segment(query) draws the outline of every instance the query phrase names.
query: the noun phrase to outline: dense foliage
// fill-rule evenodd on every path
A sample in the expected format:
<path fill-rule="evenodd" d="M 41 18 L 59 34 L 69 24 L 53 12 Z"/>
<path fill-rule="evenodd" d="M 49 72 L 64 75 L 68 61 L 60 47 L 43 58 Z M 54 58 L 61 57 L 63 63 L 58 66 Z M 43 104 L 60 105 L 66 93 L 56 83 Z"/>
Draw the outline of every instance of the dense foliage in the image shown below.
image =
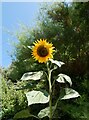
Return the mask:
<path fill-rule="evenodd" d="M 4 78 L 2 78 L 1 82 L 2 82 L 1 86 L 0 86 L 2 90 L 2 95 L 1 99 L 2 103 L 2 111 L 0 113 L 0 118 L 2 115 L 3 120 L 5 120 L 13 117 L 15 113 L 17 113 L 19 111 L 24 109 L 25 107 L 26 109 L 27 104 L 26 106 L 27 103 L 25 95 L 23 90 L 16 90 L 18 86 L 19 87 L 20 87 L 24 85 L 24 83 L 21 83 L 21 85 L 18 81 L 17 85 L 13 85 L 15 84 L 10 81 L 11 80 L 8 81 Z"/>

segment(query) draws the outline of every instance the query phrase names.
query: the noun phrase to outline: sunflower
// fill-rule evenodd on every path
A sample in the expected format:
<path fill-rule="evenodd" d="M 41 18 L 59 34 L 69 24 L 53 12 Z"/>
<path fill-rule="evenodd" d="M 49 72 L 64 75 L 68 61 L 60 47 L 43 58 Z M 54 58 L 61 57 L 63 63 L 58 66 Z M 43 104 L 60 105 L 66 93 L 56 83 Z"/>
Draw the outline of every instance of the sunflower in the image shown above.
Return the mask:
<path fill-rule="evenodd" d="M 52 43 L 47 42 L 45 39 L 39 39 L 41 40 L 37 40 L 37 41 L 33 43 L 34 45 L 32 49 L 32 55 L 36 61 L 37 59 L 39 63 L 45 63 L 50 59 L 48 58 L 53 58 L 52 52 L 53 53 L 55 51 Z"/>

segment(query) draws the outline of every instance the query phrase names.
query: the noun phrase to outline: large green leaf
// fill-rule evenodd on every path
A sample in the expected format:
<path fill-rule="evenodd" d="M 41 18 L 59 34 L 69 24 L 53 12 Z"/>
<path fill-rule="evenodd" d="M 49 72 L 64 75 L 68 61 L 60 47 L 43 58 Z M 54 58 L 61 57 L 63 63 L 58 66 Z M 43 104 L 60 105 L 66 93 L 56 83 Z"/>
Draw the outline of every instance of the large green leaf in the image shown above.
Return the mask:
<path fill-rule="evenodd" d="M 21 80 L 37 80 L 41 79 L 42 75 L 43 75 L 43 71 L 38 71 L 40 72 L 30 72 L 26 73 L 22 76 Z"/>
<path fill-rule="evenodd" d="M 22 118 L 26 118 L 30 117 L 30 114 L 28 109 L 26 109 L 21 111 L 17 113 L 16 113 L 13 119 L 15 120 L 16 119 Z"/>
<path fill-rule="evenodd" d="M 38 114 L 38 117 L 41 118 L 46 117 L 46 116 L 50 117 L 50 111 L 49 107 L 45 107 L 47 108 L 41 110 Z M 54 106 L 52 106 L 52 111 L 54 108 Z"/>
<path fill-rule="evenodd" d="M 66 95 L 60 99 L 64 100 L 67 99 L 75 98 L 80 96 L 78 92 L 70 88 L 65 88 L 65 91 Z"/>
<path fill-rule="evenodd" d="M 42 103 L 46 103 L 49 102 L 49 96 L 47 92 L 45 91 L 33 91 L 35 90 L 31 91 L 27 93 L 26 92 L 26 96 L 28 101 L 28 106 L 34 104 Z"/>
<path fill-rule="evenodd" d="M 25 109 L 21 111 L 17 113 L 16 113 L 13 119 L 14 120 L 20 119 L 23 118 L 25 119 L 31 117 L 39 118 L 37 116 L 30 114 L 28 109 Z"/>
<path fill-rule="evenodd" d="M 51 59 L 48 59 L 54 64 L 55 64 L 60 67 L 66 63 L 59 61 Z"/>
<path fill-rule="evenodd" d="M 59 74 L 57 79 L 55 80 L 58 81 L 60 83 L 66 83 L 66 80 L 70 85 L 71 87 L 72 83 L 72 82 L 70 77 L 64 74 Z"/>

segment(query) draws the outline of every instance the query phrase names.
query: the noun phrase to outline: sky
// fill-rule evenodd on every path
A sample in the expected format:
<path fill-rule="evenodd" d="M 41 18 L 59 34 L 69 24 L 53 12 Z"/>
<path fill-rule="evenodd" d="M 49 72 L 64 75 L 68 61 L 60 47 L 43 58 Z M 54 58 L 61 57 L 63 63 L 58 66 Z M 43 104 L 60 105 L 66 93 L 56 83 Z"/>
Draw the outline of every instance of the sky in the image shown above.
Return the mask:
<path fill-rule="evenodd" d="M 13 33 L 17 32 L 20 26 L 18 25 L 21 23 L 25 24 L 27 26 L 32 27 L 36 25 L 37 17 L 37 16 L 39 12 L 40 4 L 42 3 L 34 2 L 2 2 L 2 22 L 0 20 L 0 23 L 2 23 L 2 38 L 1 37 L 2 41 L 1 40 L 2 44 L 2 63 L 0 62 L 1 65 L 0 66 L 4 67 L 8 67 L 11 64 L 12 60 L 11 56 L 10 55 L 13 50 L 13 47 L 11 43 L 14 41 L 14 42 L 18 42 L 17 41 L 16 37 L 15 37 L 10 34 L 11 33 L 15 32 Z M 7 31 L 11 32 L 9 33 Z M 0 55 L 1 57 L 1 53 Z"/>

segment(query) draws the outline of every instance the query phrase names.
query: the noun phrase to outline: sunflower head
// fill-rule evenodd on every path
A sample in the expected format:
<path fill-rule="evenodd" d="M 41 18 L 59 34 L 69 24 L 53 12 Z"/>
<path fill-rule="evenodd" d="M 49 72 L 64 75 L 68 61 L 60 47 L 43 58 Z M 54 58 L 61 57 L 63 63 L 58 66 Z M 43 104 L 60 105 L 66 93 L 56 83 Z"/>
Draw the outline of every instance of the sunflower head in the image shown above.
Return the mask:
<path fill-rule="evenodd" d="M 43 39 L 44 40 L 41 39 L 39 40 L 38 40 L 32 44 L 34 44 L 34 45 L 32 49 L 32 55 L 36 61 L 37 59 L 39 63 L 45 63 L 50 59 L 48 58 L 53 58 L 52 52 L 53 53 L 55 51 L 52 43 L 50 43 Z"/>

